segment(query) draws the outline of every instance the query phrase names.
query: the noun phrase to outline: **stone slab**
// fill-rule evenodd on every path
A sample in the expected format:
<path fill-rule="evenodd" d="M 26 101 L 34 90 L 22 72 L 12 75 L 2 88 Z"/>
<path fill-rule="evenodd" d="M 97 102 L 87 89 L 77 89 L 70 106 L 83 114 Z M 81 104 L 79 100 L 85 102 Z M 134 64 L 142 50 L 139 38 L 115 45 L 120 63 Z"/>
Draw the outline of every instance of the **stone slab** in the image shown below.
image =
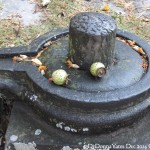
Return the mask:
<path fill-rule="evenodd" d="M 14 146 L 14 142 L 15 144 L 20 143 L 22 149 L 18 149 L 20 150 L 24 150 L 23 147 L 27 146 L 31 149 L 25 149 L 28 150 L 35 150 L 30 148 L 33 146 L 35 149 L 42 150 L 76 150 L 80 149 L 87 150 L 86 147 L 91 146 L 92 148 L 92 144 L 97 144 L 97 146 L 107 145 L 113 148 L 113 144 L 116 148 L 118 146 L 122 147 L 119 149 L 135 149 L 142 150 L 145 148 L 149 149 L 150 143 L 150 112 L 148 111 L 146 115 L 142 118 L 138 120 L 132 125 L 107 134 L 92 135 L 92 136 L 85 135 L 81 135 L 65 132 L 49 125 L 37 115 L 34 112 L 31 107 L 29 107 L 26 103 L 22 102 L 16 101 L 13 108 L 11 116 L 10 121 L 6 135 L 6 145 L 5 150 L 15 150 Z M 9 138 L 13 135 L 19 136 L 18 137 L 17 141 L 11 142 Z M 39 128 L 42 132 L 38 135 L 35 135 L 35 131 Z M 137 146 L 142 146 L 142 144 L 144 148 Z"/>

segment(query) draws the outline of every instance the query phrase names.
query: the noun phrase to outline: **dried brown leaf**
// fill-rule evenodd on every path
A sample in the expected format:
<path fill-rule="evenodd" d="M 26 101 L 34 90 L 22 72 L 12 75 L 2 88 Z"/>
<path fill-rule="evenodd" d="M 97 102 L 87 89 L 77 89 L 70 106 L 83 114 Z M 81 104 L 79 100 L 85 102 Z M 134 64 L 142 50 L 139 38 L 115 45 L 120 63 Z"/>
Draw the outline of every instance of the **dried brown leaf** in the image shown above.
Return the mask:
<path fill-rule="evenodd" d="M 42 66 L 42 62 L 38 59 L 36 58 L 32 58 L 31 60 L 33 63 L 34 64 L 37 66 Z"/>
<path fill-rule="evenodd" d="M 136 45 L 132 47 L 134 48 L 133 49 L 137 51 L 139 53 L 143 55 L 145 55 L 145 54 L 144 50 L 140 47 Z"/>

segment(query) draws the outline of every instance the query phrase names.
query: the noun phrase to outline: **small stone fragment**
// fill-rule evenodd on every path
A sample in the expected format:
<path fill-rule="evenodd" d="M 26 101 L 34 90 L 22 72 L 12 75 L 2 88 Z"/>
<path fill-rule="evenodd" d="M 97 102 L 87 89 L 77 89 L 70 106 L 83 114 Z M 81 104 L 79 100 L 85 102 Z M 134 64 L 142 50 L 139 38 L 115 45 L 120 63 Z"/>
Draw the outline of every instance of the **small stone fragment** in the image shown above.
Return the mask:
<path fill-rule="evenodd" d="M 41 74 L 44 75 L 45 75 L 45 71 L 43 70 L 41 70 Z"/>
<path fill-rule="evenodd" d="M 35 135 L 40 135 L 42 131 L 39 129 L 38 128 L 35 132 Z"/>
<path fill-rule="evenodd" d="M 20 56 L 23 60 L 28 59 L 28 56 L 26 55 L 20 55 Z"/>
<path fill-rule="evenodd" d="M 15 150 L 37 150 L 37 149 L 34 144 L 30 143 L 27 144 L 23 143 L 13 143 L 13 144 L 15 148 Z"/>
<path fill-rule="evenodd" d="M 61 150 L 74 150 L 68 146 L 64 146 Z"/>
<path fill-rule="evenodd" d="M 13 135 L 10 137 L 10 141 L 13 142 L 14 142 L 18 140 L 18 136 L 14 135 Z"/>
<path fill-rule="evenodd" d="M 87 128 L 83 128 L 84 133 L 85 132 L 89 131 L 89 129 Z"/>
<path fill-rule="evenodd" d="M 59 122 L 61 123 L 57 123 L 56 126 L 58 128 L 62 129 L 64 124 L 63 122 Z"/>
<path fill-rule="evenodd" d="M 65 127 L 64 128 L 65 131 L 70 131 L 71 129 L 71 128 L 67 126 Z"/>

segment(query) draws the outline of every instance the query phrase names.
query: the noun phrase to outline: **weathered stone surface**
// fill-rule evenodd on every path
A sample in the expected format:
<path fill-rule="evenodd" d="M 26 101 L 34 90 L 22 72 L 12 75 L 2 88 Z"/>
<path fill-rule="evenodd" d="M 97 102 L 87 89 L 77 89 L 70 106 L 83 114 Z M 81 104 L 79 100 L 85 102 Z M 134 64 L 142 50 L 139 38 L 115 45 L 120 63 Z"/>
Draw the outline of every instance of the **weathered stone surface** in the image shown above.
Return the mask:
<path fill-rule="evenodd" d="M 89 69 L 92 63 L 97 62 L 101 62 L 105 64 L 106 66 L 110 66 L 112 64 L 114 57 L 115 38 L 116 36 L 116 25 L 114 20 L 110 17 L 106 15 L 98 13 L 92 12 L 87 12 L 85 13 L 81 13 L 73 17 L 70 22 L 69 33 L 69 58 L 70 56 L 74 63 L 78 64 L 82 69 Z"/>
<path fill-rule="evenodd" d="M 136 81 L 131 85 L 114 90 L 98 91 L 94 91 L 79 90 L 68 88 L 64 86 L 58 86 L 53 84 L 52 82 L 50 83 L 47 78 L 43 77 L 36 67 L 31 64 L 27 63 L 17 63 L 13 62 L 10 56 L 12 56 L 10 49 L 4 49 L 7 51 L 2 50 L 2 53 L 0 50 L 0 55 L 5 56 L 0 62 L 0 88 L 12 93 L 18 96 L 20 100 L 26 101 L 36 112 L 40 116 L 49 124 L 69 132 L 75 132 L 85 134 L 89 134 L 109 132 L 118 129 L 118 127 L 128 125 L 135 121 L 148 110 L 150 103 L 149 99 L 150 93 L 150 85 L 146 83 L 148 83 L 150 79 L 150 70 L 148 65 L 148 70 L 144 73 L 142 77 L 139 76 L 139 80 Z M 48 33 L 40 37 L 32 42 L 27 48 L 27 52 L 33 54 L 31 55 L 38 53 L 41 49 L 43 44 L 44 44 L 49 40 L 54 41 L 59 39 L 56 43 L 60 40 L 60 38 L 68 34 L 67 30 L 60 30 Z M 116 35 L 135 41 L 137 45 L 141 46 L 145 51 L 148 58 L 150 57 L 149 44 L 143 40 L 136 36 L 130 33 L 118 30 Z M 134 55 L 131 51 L 130 53 L 131 47 L 127 50 L 129 54 L 125 56 L 132 55 L 136 56 L 134 57 L 141 62 L 140 58 L 137 53 Z M 118 62 L 125 59 L 123 51 L 117 56 L 124 56 L 119 58 Z M 139 63 L 138 60 L 135 68 L 141 68 L 142 64 L 137 65 Z M 56 62 L 54 64 L 55 66 L 60 65 L 60 67 L 64 67 Z M 58 57 L 54 51 L 52 51 L 53 56 Z M 26 54 L 24 48 L 20 52 Z M 90 81 L 94 81 L 95 79 L 91 77 Z M 63 56 L 59 52 L 58 50 L 59 56 Z M 64 66 L 66 66 L 65 61 L 64 57 Z M 126 46 L 122 42 L 121 45 Z M 70 69 L 71 73 L 74 69 Z M 115 44 L 120 45 L 118 42 Z M 14 50 L 13 55 L 15 52 L 15 48 Z M 65 53 L 67 56 L 67 51 Z M 129 66 L 127 64 L 127 69 Z M 126 68 L 126 65 L 123 66 Z"/>
<path fill-rule="evenodd" d="M 51 45 L 48 50 L 44 52 L 40 59 L 43 63 L 45 65 L 46 65 L 49 71 L 46 74 L 47 78 L 51 76 L 53 71 L 54 71 L 61 68 L 67 71 L 71 80 L 71 82 L 65 87 L 67 88 L 79 91 L 90 92 L 103 92 L 115 90 L 127 87 L 134 84 L 142 78 L 144 71 L 142 67 L 142 60 L 140 55 L 129 46 L 128 46 L 124 43 L 117 40 L 116 41 L 115 54 L 116 64 L 111 66 L 108 71 L 104 77 L 100 79 L 96 79 L 92 77 L 89 70 L 85 71 L 86 70 L 72 69 L 68 68 L 68 67 L 65 62 L 67 57 L 68 43 L 68 37 L 63 37 L 56 42 Z M 101 101 L 101 99 L 98 100 Z"/>
<path fill-rule="evenodd" d="M 12 116 L 11 114 L 10 122 L 6 135 L 6 147 L 11 147 L 11 149 L 6 149 L 9 150 L 16 150 L 13 143 L 19 143 L 23 145 L 25 144 L 28 145 L 28 143 L 35 146 L 38 150 L 50 150 L 48 149 L 56 150 L 60 150 L 63 148 L 69 148 L 76 149 L 74 148 L 84 149 L 89 143 L 91 147 L 93 145 L 91 144 L 104 145 L 109 145 L 113 150 L 113 145 L 117 147 L 118 146 L 122 146 L 121 150 L 124 149 L 134 149 L 129 147 L 134 145 L 136 150 L 142 150 L 145 148 L 137 148 L 138 145 L 143 145 L 147 146 L 147 149 L 149 149 L 150 133 L 150 112 L 148 111 L 146 115 L 135 122 L 134 124 L 127 127 L 121 128 L 114 132 L 109 133 L 105 134 L 94 135 L 90 135 L 82 136 L 84 135 L 71 134 L 60 130 L 48 125 L 45 121 L 40 118 L 39 115 L 35 114 L 31 107 L 30 107 L 25 103 L 17 101 L 16 101 L 12 111 Z M 11 135 L 17 135 L 19 139 L 15 142 L 10 142 L 9 138 L 10 140 Z M 37 136 L 34 132 L 38 129 L 41 129 L 41 134 Z"/>

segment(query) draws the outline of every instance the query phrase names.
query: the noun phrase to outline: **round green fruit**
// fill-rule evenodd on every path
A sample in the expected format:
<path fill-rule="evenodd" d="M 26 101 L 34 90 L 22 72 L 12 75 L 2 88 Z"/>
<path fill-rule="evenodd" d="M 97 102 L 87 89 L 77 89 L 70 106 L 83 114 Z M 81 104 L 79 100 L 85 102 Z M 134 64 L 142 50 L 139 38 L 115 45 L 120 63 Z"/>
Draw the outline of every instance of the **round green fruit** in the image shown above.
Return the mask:
<path fill-rule="evenodd" d="M 101 77 L 105 75 L 106 73 L 105 65 L 102 63 L 100 62 L 96 62 L 92 64 L 90 68 L 90 70 L 91 74 L 95 77 Z"/>
<path fill-rule="evenodd" d="M 61 69 L 59 69 L 55 71 L 52 73 L 52 81 L 56 84 L 58 85 L 62 85 L 66 84 L 68 79 L 68 75 L 65 70 Z"/>

